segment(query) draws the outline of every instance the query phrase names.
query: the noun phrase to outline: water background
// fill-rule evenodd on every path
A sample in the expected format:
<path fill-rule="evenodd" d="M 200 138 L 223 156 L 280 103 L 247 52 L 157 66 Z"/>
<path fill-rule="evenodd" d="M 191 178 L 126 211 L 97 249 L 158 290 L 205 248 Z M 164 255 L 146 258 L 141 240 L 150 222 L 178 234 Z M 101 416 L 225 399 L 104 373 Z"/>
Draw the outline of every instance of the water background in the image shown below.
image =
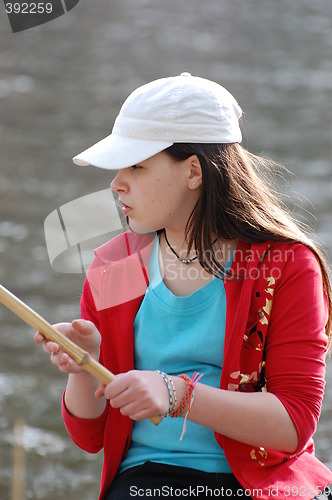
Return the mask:
<path fill-rule="evenodd" d="M 83 275 L 63 274 L 51 269 L 46 249 L 43 226 L 45 218 L 58 207 L 86 194 L 108 188 L 112 175 L 104 170 L 74 167 L 70 158 L 109 133 L 121 103 L 134 88 L 150 80 L 186 71 L 218 81 L 231 91 L 244 109 L 244 146 L 256 153 L 266 155 L 286 165 L 295 174 L 283 188 L 296 199 L 294 209 L 302 221 L 305 216 L 332 257 L 331 212 L 332 208 L 332 2 L 328 0 L 192 0 L 110 0 L 81 1 L 78 6 L 64 16 L 38 28 L 12 34 L 1 2 L 0 16 L 0 281 L 51 322 L 66 321 L 78 316 Z M 9 500 L 14 422 L 20 415 L 25 421 L 24 443 L 27 456 L 25 499 L 72 500 L 92 500 L 97 498 L 102 457 L 86 454 L 74 446 L 65 432 L 60 415 L 60 401 L 65 379 L 50 363 L 42 351 L 32 343 L 33 332 L 12 314 L 0 306 L 0 500 Z M 316 437 L 317 456 L 332 468 L 331 434 L 332 428 L 332 360 L 328 365 L 326 395 Z"/>

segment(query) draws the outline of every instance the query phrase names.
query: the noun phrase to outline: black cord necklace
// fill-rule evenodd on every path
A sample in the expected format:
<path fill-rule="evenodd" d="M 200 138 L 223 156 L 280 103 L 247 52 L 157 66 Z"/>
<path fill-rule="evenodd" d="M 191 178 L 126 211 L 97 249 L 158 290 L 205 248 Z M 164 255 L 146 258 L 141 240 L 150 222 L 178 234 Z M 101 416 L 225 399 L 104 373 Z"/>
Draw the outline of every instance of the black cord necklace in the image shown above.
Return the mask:
<path fill-rule="evenodd" d="M 189 259 L 187 258 L 181 258 L 172 247 L 169 242 L 167 238 L 166 232 L 164 229 L 164 235 L 166 243 L 168 247 L 176 257 L 179 261 L 187 265 L 191 263 L 198 258 L 197 252 L 195 256 Z"/>

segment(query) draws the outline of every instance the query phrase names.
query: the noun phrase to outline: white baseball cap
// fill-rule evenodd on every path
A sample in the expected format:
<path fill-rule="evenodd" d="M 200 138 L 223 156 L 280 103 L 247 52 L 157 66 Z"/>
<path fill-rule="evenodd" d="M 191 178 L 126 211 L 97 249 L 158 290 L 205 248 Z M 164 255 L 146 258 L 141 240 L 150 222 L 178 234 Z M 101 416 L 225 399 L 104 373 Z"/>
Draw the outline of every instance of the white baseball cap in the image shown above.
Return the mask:
<path fill-rule="evenodd" d="M 176 143 L 239 143 L 243 139 L 238 122 L 243 112 L 234 97 L 223 87 L 216 83 L 206 79 L 193 76 L 189 73 L 183 73 L 179 76 L 159 79 L 143 85 L 130 94 L 124 103 L 115 121 L 112 133 L 108 136 L 73 158 L 74 164 L 83 166 L 90 165 L 111 170 L 129 167 L 149 158 Z"/>

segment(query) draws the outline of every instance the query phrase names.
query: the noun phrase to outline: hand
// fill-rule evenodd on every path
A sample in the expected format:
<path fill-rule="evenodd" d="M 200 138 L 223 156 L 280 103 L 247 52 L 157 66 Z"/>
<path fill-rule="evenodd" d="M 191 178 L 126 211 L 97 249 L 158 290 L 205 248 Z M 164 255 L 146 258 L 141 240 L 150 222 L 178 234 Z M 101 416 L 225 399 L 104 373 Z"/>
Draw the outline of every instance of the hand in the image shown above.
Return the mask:
<path fill-rule="evenodd" d="M 75 320 L 71 323 L 61 323 L 54 325 L 56 329 L 80 347 L 88 352 L 94 359 L 98 360 L 99 356 L 101 339 L 100 333 L 92 322 L 80 319 L 81 320 Z M 39 332 L 36 332 L 34 339 L 35 343 L 43 343 L 43 350 L 47 353 L 51 355 L 51 363 L 58 366 L 59 370 L 65 373 L 80 373 L 85 370 L 80 366 L 68 355 L 62 351 L 57 343 L 46 340 L 44 336 Z"/>
<path fill-rule="evenodd" d="M 119 408 L 121 413 L 128 416 L 134 420 L 140 420 L 158 415 L 163 415 L 167 413 L 169 406 L 169 393 L 166 385 L 160 374 L 152 371 L 143 371 L 134 370 L 117 375 L 114 381 L 113 381 L 104 388 L 104 394 L 106 398 L 110 400 L 110 403 L 113 408 Z"/>

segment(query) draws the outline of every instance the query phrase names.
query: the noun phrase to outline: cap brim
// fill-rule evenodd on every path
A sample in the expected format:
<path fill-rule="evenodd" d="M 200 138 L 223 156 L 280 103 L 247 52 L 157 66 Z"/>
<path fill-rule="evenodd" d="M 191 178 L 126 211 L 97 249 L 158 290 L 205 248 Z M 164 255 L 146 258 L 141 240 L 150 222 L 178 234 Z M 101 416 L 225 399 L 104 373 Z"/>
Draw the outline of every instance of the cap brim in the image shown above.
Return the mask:
<path fill-rule="evenodd" d="M 105 138 L 73 158 L 73 162 L 77 165 L 82 166 L 86 166 L 91 165 L 97 167 L 111 170 L 115 170 L 129 167 L 134 165 L 151 157 L 172 145 L 174 143 L 163 141 L 150 141 L 130 138 L 114 134 L 111 134 Z"/>

